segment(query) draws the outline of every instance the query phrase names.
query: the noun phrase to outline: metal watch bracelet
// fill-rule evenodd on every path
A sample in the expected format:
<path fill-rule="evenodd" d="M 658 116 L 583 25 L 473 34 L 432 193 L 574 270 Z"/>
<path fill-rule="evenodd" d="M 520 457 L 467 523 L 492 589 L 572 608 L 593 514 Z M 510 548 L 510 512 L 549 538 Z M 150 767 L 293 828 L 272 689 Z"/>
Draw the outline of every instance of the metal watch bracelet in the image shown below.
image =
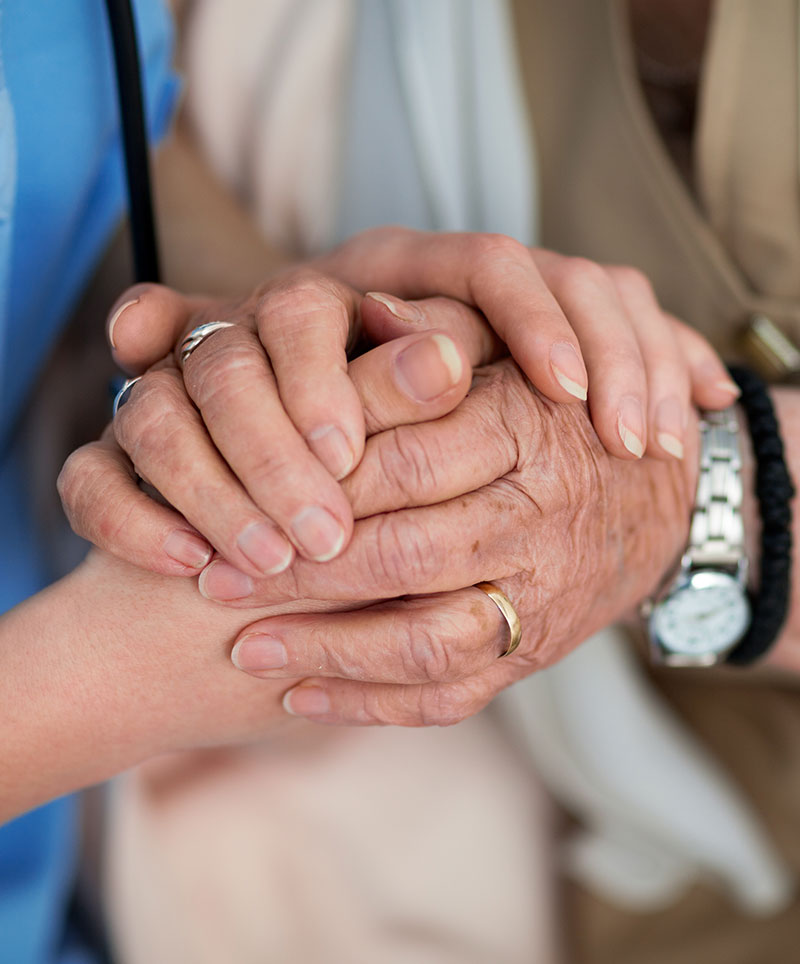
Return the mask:
<path fill-rule="evenodd" d="M 739 429 L 735 408 L 715 412 L 704 412 L 700 425 L 700 463 L 697 489 L 688 545 L 681 564 L 695 569 L 700 567 L 727 568 L 736 572 L 744 583 L 746 579 L 747 560 L 745 555 L 744 530 L 741 509 L 743 493 L 742 478 L 742 463 L 739 442 Z"/>
<path fill-rule="evenodd" d="M 655 595 L 642 604 L 641 614 L 647 620 L 651 655 L 654 662 L 674 666 L 711 666 L 724 658 L 735 646 L 750 617 L 750 608 L 745 594 L 748 569 L 742 514 L 742 461 L 739 443 L 739 422 L 734 408 L 719 412 L 703 412 L 699 426 L 700 455 L 698 479 L 691 519 L 688 543 L 677 566 L 662 582 Z M 702 598 L 716 603 L 709 611 L 704 604 L 697 610 L 697 601 Z M 714 624 L 700 623 L 715 614 L 716 608 L 717 627 L 707 635 Z M 725 635 L 729 632 L 733 633 L 728 644 Z"/>

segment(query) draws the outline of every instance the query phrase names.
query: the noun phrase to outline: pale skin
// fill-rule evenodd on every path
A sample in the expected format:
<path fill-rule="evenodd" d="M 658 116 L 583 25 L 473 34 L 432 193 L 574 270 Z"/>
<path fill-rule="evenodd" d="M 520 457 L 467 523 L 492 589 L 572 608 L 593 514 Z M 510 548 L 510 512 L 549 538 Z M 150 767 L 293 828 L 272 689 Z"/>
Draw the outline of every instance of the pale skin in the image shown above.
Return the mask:
<path fill-rule="evenodd" d="M 304 403 L 313 411 L 320 391 L 328 413 L 342 414 L 351 386 L 338 370 L 355 313 L 376 340 L 445 338 L 464 346 L 454 386 L 441 380 L 454 366 L 426 371 L 439 393 L 417 407 L 466 389 L 464 364 L 479 365 L 498 355 L 499 343 L 477 310 L 463 301 L 438 297 L 411 302 L 384 295 L 362 298 L 352 284 L 358 271 L 407 293 L 423 291 L 438 277 L 447 291 L 466 298 L 475 287 L 469 273 L 491 277 L 505 296 L 509 258 L 532 257 L 509 239 L 427 235 L 391 228 L 361 236 L 311 267 L 287 271 L 234 305 L 185 299 L 165 288 L 143 289 L 124 295 L 110 317 L 117 359 L 134 371 L 200 322 L 216 317 L 236 319 L 238 327 L 215 334 L 190 357 L 183 375 L 193 405 L 181 401 L 181 375 L 169 357 L 137 386 L 104 442 L 78 452 L 65 467 L 60 486 L 73 525 L 92 541 L 150 568 L 177 571 L 158 549 L 179 517 L 168 508 L 156 509 L 136 488 L 128 460 L 207 536 L 206 516 L 216 525 L 212 542 L 221 554 L 200 573 L 199 589 L 207 597 L 237 605 L 311 598 L 378 606 L 317 623 L 298 620 L 241 634 L 232 659 L 245 671 L 294 677 L 321 670 L 357 685 L 305 686 L 286 697 L 289 712 L 344 722 L 449 722 L 475 711 L 512 680 L 549 663 L 642 598 L 657 582 L 683 541 L 696 458 L 689 399 L 691 391 L 702 405 L 719 406 L 732 398 L 723 366 L 701 338 L 662 313 L 643 277 L 629 269 L 607 268 L 538 251 L 534 262 L 512 268 L 519 310 L 539 298 L 546 277 L 549 299 L 568 307 L 573 326 L 582 330 L 595 310 L 603 314 L 604 332 L 635 341 L 636 357 L 607 350 L 605 338 L 585 338 L 584 351 L 603 360 L 589 408 L 595 424 L 618 410 L 619 387 L 635 365 L 656 414 L 668 391 L 680 400 L 688 460 L 657 449 L 653 453 L 675 476 L 665 490 L 664 528 L 675 518 L 674 538 L 650 544 L 647 529 L 637 530 L 640 550 L 632 586 L 619 576 L 620 533 L 643 518 L 654 521 L 661 490 L 639 489 L 628 505 L 625 487 L 603 484 L 592 471 L 599 456 L 622 465 L 636 462 L 634 454 L 607 437 L 605 452 L 582 406 L 558 404 L 535 391 L 509 360 L 479 373 L 470 396 L 452 416 L 430 424 L 431 410 L 368 445 L 366 457 L 337 489 L 356 520 L 338 558 L 322 567 L 299 557 L 285 574 L 260 583 L 223 540 L 229 509 L 251 497 L 270 507 L 285 488 L 295 495 L 310 475 L 303 460 L 295 464 L 271 435 L 274 419 L 255 399 L 272 391 L 272 413 L 287 399 L 295 428 L 302 428 Z M 555 609 L 566 599 L 567 623 L 540 635 L 535 655 L 523 648 L 513 659 L 495 665 L 506 629 L 492 604 L 469 587 L 485 578 L 501 582 L 527 625 L 540 625 L 543 600 Z M 478 297 L 485 308 L 515 316 L 490 284 Z M 381 348 L 392 372 L 404 342 L 390 341 Z M 574 419 L 567 431 L 546 431 L 561 408 Z M 262 343 L 275 344 L 277 330 L 287 341 L 266 359 Z M 361 399 L 359 417 L 369 416 L 375 399 Z M 578 550 L 585 543 L 602 546 L 593 556 Z M 85 479 L 104 480 L 103 498 Z M 398 601 L 394 597 L 433 593 L 435 597 Z M 322 647 L 314 639 L 338 639 L 343 644 Z M 116 524 L 121 504 L 126 507 L 124 528 Z M 377 651 L 371 640 L 389 638 Z"/>
<path fill-rule="evenodd" d="M 167 750 L 255 739 L 287 717 L 280 701 L 297 679 L 345 662 L 351 653 L 376 656 L 373 666 L 353 665 L 355 682 L 319 678 L 319 689 L 332 685 L 325 718 L 345 722 L 448 723 L 472 713 L 505 684 L 576 645 L 575 626 L 558 625 L 558 588 L 538 592 L 529 571 L 548 572 L 547 553 L 559 545 L 561 520 L 537 516 L 538 558 L 519 558 L 520 576 L 498 565 L 504 543 L 520 536 L 515 513 L 498 511 L 502 496 L 518 498 L 528 514 L 536 511 L 529 497 L 540 484 L 529 461 L 517 477 L 500 483 L 497 506 L 473 497 L 467 522 L 493 531 L 493 543 L 482 550 L 488 568 L 479 578 L 496 578 L 513 598 L 519 580 L 527 632 L 516 663 L 494 661 L 507 640 L 505 626 L 489 598 L 470 588 L 475 563 L 455 555 L 448 561 L 454 592 L 414 603 L 389 603 L 358 618 L 309 617 L 297 630 L 275 623 L 297 674 L 288 665 L 277 671 L 281 679 L 246 679 L 229 660 L 238 633 L 265 611 L 255 612 L 240 600 L 227 609 L 198 598 L 194 582 L 139 572 L 98 553 L 70 577 L 1 620 L 3 706 L 8 708 L 0 740 L 9 749 L 1 813 L 9 816 L 53 796 L 106 777 L 142 759 Z M 684 536 L 689 465 L 648 443 L 648 458 L 637 464 L 608 424 L 618 455 L 612 460 L 598 444 L 580 402 L 549 408 L 506 362 L 489 367 L 477 402 L 462 412 L 463 421 L 422 435 L 410 423 L 434 418 L 455 405 L 468 386 L 459 382 L 434 401 L 444 406 L 409 415 L 410 398 L 374 396 L 384 407 L 383 427 L 403 422 L 406 426 L 373 446 L 344 487 L 356 517 L 417 500 L 404 481 L 451 449 L 460 456 L 474 449 L 471 438 L 492 438 L 499 455 L 515 451 L 519 440 L 508 430 L 514 413 L 556 418 L 570 411 L 572 422 L 541 433 L 559 439 L 565 453 L 595 439 L 582 461 L 599 469 L 591 488 L 592 472 L 577 473 L 570 495 L 578 504 L 613 487 L 636 525 L 623 527 L 623 543 L 594 527 L 591 512 L 577 513 L 574 542 L 604 560 L 597 585 L 606 585 L 610 618 L 625 611 L 637 592 L 645 593 Z M 109 436 L 102 445 L 74 462 L 94 499 L 74 498 L 76 526 L 127 557 L 140 545 L 140 563 L 174 575 L 195 575 L 208 558 L 209 542 L 201 540 L 201 566 L 179 565 L 163 548 L 171 532 L 192 532 L 183 519 L 164 508 L 139 526 L 131 503 L 131 468 Z M 205 209 L 219 199 L 207 224 L 188 233 L 165 230 L 168 261 L 191 249 L 185 264 L 200 265 L 205 291 L 227 291 L 233 274 L 243 291 L 279 259 L 262 245 L 244 216 L 233 215 L 214 182 L 198 169 Z M 336 284 L 418 298 L 444 290 L 430 273 L 441 261 L 411 262 L 355 245 L 337 271 L 321 266 Z M 138 370 L 163 355 L 195 320 L 197 306 L 162 288 L 166 300 L 151 312 L 132 311 L 117 330 L 120 360 Z M 442 311 L 431 313 L 431 301 L 410 305 L 399 329 L 385 305 L 373 304 L 373 323 L 389 338 L 434 327 L 450 332 L 469 364 L 492 357 L 493 343 L 467 325 L 456 307 L 437 300 Z M 423 528 L 407 517 L 384 528 L 399 541 L 384 537 L 382 555 L 398 574 L 389 598 L 420 582 L 413 554 L 391 550 L 453 528 L 432 504 Z M 427 477 L 425 504 L 469 494 L 477 483 L 453 461 L 446 479 Z M 587 272 L 615 298 L 622 298 L 607 269 L 566 258 L 561 283 L 579 283 Z M 394 467 L 382 504 L 358 506 L 387 467 Z M 648 287 L 641 277 L 622 268 L 616 280 L 648 298 Z M 456 295 L 465 293 L 462 256 L 445 276 Z M 187 191 L 193 168 L 182 162 L 168 198 Z M 640 560 L 653 546 L 652 574 L 639 564 L 628 579 L 625 558 Z M 320 598 L 336 597 L 344 591 L 334 569 L 330 586 L 320 585 Z M 662 495 L 671 511 L 653 513 L 646 491 Z M 319 640 L 330 639 L 328 663 L 321 662 Z M 602 614 L 595 608 L 584 620 L 587 631 Z M 184 278 L 178 261 L 168 265 L 171 278 Z M 700 381 L 713 386 L 717 379 L 699 370 Z M 356 560 L 359 530 L 347 552 Z M 548 627 L 541 657 L 538 628 Z M 298 570 L 305 580 L 314 564 L 305 563 Z M 411 274 L 421 268 L 430 274 L 418 281 Z M 304 610 L 333 604 L 303 602 Z M 294 567 L 279 578 L 292 584 Z M 452 682 L 439 682 L 449 665 Z M 357 276 L 367 262 L 370 277 Z M 224 260 L 232 246 L 240 255 Z M 686 451 L 694 444 L 689 426 Z M 357 570 L 345 582 L 363 578 Z M 32 640 L 22 649 L 14 641 Z"/>
<path fill-rule="evenodd" d="M 566 493 L 553 475 L 542 481 L 534 464 L 520 465 L 472 507 L 471 516 L 498 531 L 484 561 L 506 558 L 502 538 L 516 538 L 519 572 L 497 580 L 509 594 L 515 594 L 527 629 L 519 655 L 497 662 L 505 628 L 492 605 L 477 590 L 447 591 L 446 595 L 384 605 L 360 615 L 278 615 L 298 603 L 275 606 L 257 628 L 283 637 L 292 662 L 271 678 L 254 679 L 236 670 L 229 659 L 233 642 L 257 614 L 251 609 L 223 607 L 198 597 L 192 582 L 148 573 L 96 551 L 71 575 L 0 619 L 2 734 L 4 765 L 0 781 L 0 817 L 7 818 L 56 795 L 104 778 L 161 752 L 257 739 L 286 718 L 281 702 L 296 677 L 318 672 L 319 662 L 341 674 L 347 662 L 352 679 L 307 678 L 301 689 L 326 693 L 331 707 L 315 717 L 323 721 L 420 725 L 453 723 L 482 707 L 501 687 L 562 655 L 586 633 L 619 616 L 650 589 L 685 538 L 691 478 L 677 463 L 647 459 L 634 464 L 611 458 L 592 438 L 587 416 L 580 409 L 549 405 L 530 392 L 514 369 L 501 361 L 487 370 L 485 404 L 476 404 L 465 425 L 470 434 L 501 435 L 512 414 L 543 422 L 536 434 L 543 456 L 555 439 L 563 452 L 570 440 L 587 447 L 573 490 Z M 328 567 L 302 566 L 292 592 L 337 598 L 345 593 L 340 578 L 344 559 Z M 789 622 L 769 662 L 797 673 L 800 668 L 800 580 L 795 580 Z M 787 434 L 790 469 L 800 471 L 798 392 L 777 389 L 775 403 Z M 384 572 L 394 575 L 393 591 L 418 587 L 414 556 L 390 554 Z M 568 605 L 574 575 L 590 580 L 595 604 L 581 613 Z M 530 501 L 532 475 L 541 504 L 572 514 L 573 526 L 553 525 Z M 578 508 L 595 487 L 611 495 L 606 519 Z M 474 562 L 464 553 L 451 559 L 448 572 L 454 584 L 472 579 Z M 524 533 L 506 504 L 519 508 L 526 500 L 537 531 Z M 380 469 L 380 436 L 361 466 L 365 473 Z M 357 577 L 374 578 L 374 567 L 358 571 L 359 532 L 350 550 Z M 434 526 L 447 524 L 447 517 L 432 515 L 423 531 L 443 539 Z M 403 521 L 395 530 L 400 539 L 422 530 Z M 746 493 L 746 510 L 753 514 L 752 495 Z M 360 496 L 352 493 L 357 514 Z"/>
<path fill-rule="evenodd" d="M 227 608 L 200 598 L 192 581 L 151 574 L 95 551 L 73 574 L 6 615 L 0 622 L 1 649 L 0 703 L 4 708 L 2 736 L 4 751 L 0 816 L 9 817 L 54 796 L 104 778 L 139 761 L 162 752 L 257 739 L 287 716 L 280 701 L 293 683 L 285 678 L 255 679 L 234 669 L 229 656 L 236 635 L 263 610 Z M 616 565 L 593 577 L 597 586 L 612 582 L 615 594 L 574 625 L 555 622 L 538 640 L 528 633 L 525 650 L 512 660 L 496 662 L 505 629 L 489 599 L 473 589 L 396 605 L 373 611 L 366 639 L 383 638 L 384 667 L 367 667 L 355 675 L 397 680 L 394 686 L 363 685 L 357 705 L 347 691 L 340 694 L 352 722 L 450 723 L 476 710 L 499 688 L 551 660 L 597 623 L 614 617 L 647 587 L 640 556 L 651 548 L 634 528 L 624 527 L 619 548 L 638 546 L 629 579 Z M 616 505 L 634 490 L 656 489 L 664 495 L 664 526 L 686 488 L 677 464 L 649 459 L 633 464 L 610 457 L 592 437 L 584 410 L 545 403 L 532 394 L 511 363 L 500 362 L 484 376 L 492 395 L 468 417 L 471 437 L 492 432 L 498 404 L 528 420 L 548 419 L 549 429 L 538 432 L 543 447 L 571 432 L 581 445 L 592 442 L 584 461 L 587 470 L 569 500 L 587 483 L 620 490 Z M 368 552 L 373 595 L 419 587 L 414 555 L 405 551 L 419 527 L 396 514 L 399 541 L 380 539 L 382 577 L 358 531 L 348 554 L 335 564 L 358 568 L 357 554 Z M 326 590 L 306 589 L 301 568 L 293 591 L 277 589 L 283 601 L 267 611 L 351 608 L 353 592 L 338 584 L 335 570 L 306 563 L 319 576 L 331 572 Z M 473 508 L 474 523 L 508 529 L 508 506 L 521 510 L 526 467 L 507 473 L 487 500 Z M 527 573 L 500 583 L 518 596 L 526 614 L 537 605 L 539 626 L 550 625 L 558 601 L 548 578 L 533 594 L 526 587 Z M 606 537 L 589 513 L 580 513 L 569 540 L 576 545 Z M 448 577 L 454 586 L 471 579 L 476 562 L 464 554 L 451 560 Z M 532 545 L 520 539 L 511 565 L 531 568 Z M 380 445 L 367 450 L 361 470 L 381 471 Z M 567 511 L 567 504 L 550 483 L 539 492 Z M 329 626 L 336 639 L 342 631 L 355 642 L 365 627 L 349 632 L 345 623 Z M 484 565 L 503 551 L 499 543 L 474 556 Z M 421 634 L 403 632 L 410 616 Z M 658 546 L 658 566 L 667 555 L 667 544 Z M 391 431 L 373 438 L 393 445 Z M 354 509 L 360 516 L 359 494 L 352 492 Z M 461 652 L 461 632 L 469 642 L 469 651 Z M 462 682 L 423 682 L 443 678 Z M 446 665 L 439 658 L 452 651 Z"/>
<path fill-rule="evenodd" d="M 425 327 L 476 332 L 475 307 L 494 327 L 473 335 L 484 362 L 505 352 L 501 338 L 533 385 L 554 402 L 576 404 L 588 393 L 593 423 L 607 450 L 620 458 L 682 458 L 691 401 L 709 407 L 724 407 L 736 394 L 720 362 L 704 340 L 661 311 L 646 280 L 631 268 L 607 267 L 537 249 L 532 252 L 510 239 L 495 235 L 436 235 L 397 228 L 363 233 L 315 262 L 283 270 L 248 297 L 235 302 L 183 298 L 165 288 L 135 288 L 121 296 L 109 317 L 109 336 L 119 363 L 130 371 L 141 371 L 158 360 L 198 324 L 219 319 L 236 323 L 194 351 L 183 374 L 188 399 L 175 388 L 182 376 L 173 360 L 146 374 L 113 426 L 116 440 L 138 469 L 206 540 L 190 539 L 183 554 L 162 550 L 177 524 L 162 513 L 161 531 L 155 534 L 149 519 L 134 513 L 112 543 L 81 526 L 82 514 L 65 501 L 80 534 L 122 556 L 162 572 L 200 571 L 213 548 L 249 578 L 273 575 L 291 566 L 295 551 L 308 560 L 327 561 L 345 550 L 353 531 L 353 514 L 336 482 L 351 473 L 364 451 L 363 413 L 346 373 L 346 346 L 359 322 L 378 342 Z M 443 392 L 457 354 L 440 339 Z M 440 296 L 424 315 L 413 305 L 381 292 L 389 290 L 414 299 Z M 193 465 L 203 489 L 214 488 L 216 499 L 199 498 L 183 467 Z M 371 285 L 382 290 L 362 298 Z M 208 433 L 197 423 L 198 410 Z"/>
<path fill-rule="evenodd" d="M 477 710 L 507 683 L 559 657 L 591 632 L 625 612 L 652 589 L 684 543 L 696 462 L 693 435 L 684 461 L 665 459 L 662 467 L 677 472 L 667 488 L 604 483 L 589 470 L 597 465 L 597 436 L 578 420 L 552 434 L 545 430 L 551 418 L 587 417 L 582 407 L 554 406 L 529 388 L 514 365 L 499 361 L 481 373 L 468 399 L 447 419 L 402 428 L 368 443 L 368 456 L 342 485 L 356 516 L 355 540 L 339 559 L 321 566 L 298 560 L 287 574 L 259 583 L 243 575 L 221 559 L 208 566 L 199 581 L 203 592 L 236 605 L 309 597 L 364 603 L 404 594 L 439 593 L 429 598 L 384 602 L 367 609 L 333 617 L 299 616 L 257 624 L 241 634 L 233 655 L 238 667 L 265 677 L 319 675 L 349 679 L 307 683 L 287 697 L 286 708 L 322 721 L 420 723 L 453 721 Z M 456 325 L 469 346 L 466 353 L 475 364 L 489 350 L 476 313 L 437 300 L 394 306 L 414 319 L 404 323 L 390 311 L 381 318 L 393 336 L 417 327 Z M 535 646 L 498 665 L 505 629 L 491 605 L 468 586 L 487 577 L 499 582 L 517 607 L 525 625 L 539 627 Z M 626 527 L 633 526 L 639 554 L 630 586 L 619 563 Z M 373 513 L 415 505 L 427 508 L 375 518 Z M 542 619 L 543 605 L 559 613 L 552 631 Z M 617 471 L 634 470 L 635 464 L 610 458 Z M 576 545 L 601 546 L 594 554 L 575 550 Z M 785 663 L 786 647 L 778 647 L 775 659 Z M 667 501 L 661 518 L 657 510 L 661 497 Z"/>
<path fill-rule="evenodd" d="M 3 765 L 0 775 L 0 822 L 53 797 L 98 781 L 163 751 L 236 743 L 257 738 L 287 718 L 280 699 L 289 686 L 281 679 L 263 688 L 263 681 L 246 681 L 229 660 L 233 637 L 250 620 L 267 612 L 288 612 L 299 607 L 290 600 L 242 613 L 202 599 L 193 581 L 153 574 L 96 550 L 74 572 L 0 618 L 0 743 Z M 402 348 L 403 339 L 365 354 L 351 365 L 351 381 L 367 411 L 366 430 L 372 436 L 404 421 L 447 414 L 464 396 L 469 386 L 468 363 L 459 384 L 428 405 L 416 406 L 393 384 L 386 352 Z M 101 445 L 96 451 L 95 474 L 83 478 L 100 505 L 116 498 L 118 482 Z M 342 604 L 319 599 L 303 601 L 304 611 L 342 608 Z"/>

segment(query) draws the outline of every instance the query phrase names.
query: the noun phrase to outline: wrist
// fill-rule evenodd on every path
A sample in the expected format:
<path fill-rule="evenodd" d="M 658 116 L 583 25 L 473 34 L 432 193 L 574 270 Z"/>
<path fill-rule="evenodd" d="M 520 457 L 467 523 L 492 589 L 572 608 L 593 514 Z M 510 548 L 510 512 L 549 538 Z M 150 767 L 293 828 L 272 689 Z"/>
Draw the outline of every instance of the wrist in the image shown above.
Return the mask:
<path fill-rule="evenodd" d="M 101 653 L 95 640 L 93 664 L 102 675 L 96 687 L 107 703 L 98 716 L 101 722 L 114 714 L 109 740 L 125 748 L 125 754 L 133 763 L 168 752 L 247 742 L 287 719 L 280 700 L 292 683 L 285 680 L 255 680 L 235 669 L 229 658 L 233 640 L 253 619 L 284 610 L 281 605 L 255 610 L 232 609 L 207 600 L 199 594 L 195 580 L 163 576 L 139 570 L 102 552 L 93 551 L 83 566 L 81 588 L 87 613 L 101 634 Z"/>
<path fill-rule="evenodd" d="M 147 752 L 135 725 L 135 716 L 125 704 L 121 685 L 109 689 L 104 678 L 110 666 L 104 655 L 107 639 L 100 614 L 92 607 L 96 600 L 96 580 L 90 568 L 83 564 L 68 576 L 18 606 L 0 620 L 0 637 L 3 643 L 0 664 L 0 704 L 4 708 L 0 737 L 3 748 L 3 767 L 0 776 L 0 822 L 62 794 L 102 780 L 140 761 Z"/>

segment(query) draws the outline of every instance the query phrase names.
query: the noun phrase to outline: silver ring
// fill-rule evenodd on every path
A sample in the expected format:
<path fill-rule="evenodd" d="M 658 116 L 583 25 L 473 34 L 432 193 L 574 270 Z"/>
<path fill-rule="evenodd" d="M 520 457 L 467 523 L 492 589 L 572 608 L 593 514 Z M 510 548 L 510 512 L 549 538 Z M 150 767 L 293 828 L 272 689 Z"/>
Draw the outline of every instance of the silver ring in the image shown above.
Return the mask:
<path fill-rule="evenodd" d="M 199 346 L 205 340 L 211 335 L 217 331 L 227 328 L 235 327 L 235 323 L 226 321 L 213 321 L 199 326 L 190 331 L 184 339 L 181 344 L 178 351 L 179 359 L 179 364 L 182 370 L 188 358 Z"/>
<path fill-rule="evenodd" d="M 142 376 L 138 376 L 126 380 L 114 398 L 112 409 L 112 419 L 115 417 L 118 411 L 129 399 L 132 387 L 140 380 Z"/>

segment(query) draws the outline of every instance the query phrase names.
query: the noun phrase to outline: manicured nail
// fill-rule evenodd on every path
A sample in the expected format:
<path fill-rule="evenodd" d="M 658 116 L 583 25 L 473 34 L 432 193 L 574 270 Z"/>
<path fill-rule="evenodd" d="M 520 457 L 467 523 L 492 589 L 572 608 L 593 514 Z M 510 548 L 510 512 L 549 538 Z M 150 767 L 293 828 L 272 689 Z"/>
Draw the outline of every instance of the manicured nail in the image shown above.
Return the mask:
<path fill-rule="evenodd" d="M 684 425 L 684 411 L 676 395 L 660 400 L 655 413 L 655 420 L 657 433 L 656 438 L 661 448 L 678 459 L 683 459 L 684 453 L 683 439 Z"/>
<path fill-rule="evenodd" d="M 394 360 L 395 378 L 398 385 L 403 392 L 415 401 L 424 402 L 432 401 L 452 388 L 459 382 L 463 372 L 463 363 L 459 352 L 455 344 L 449 337 L 436 333 L 428 336 L 414 343 L 402 351 Z"/>
<path fill-rule="evenodd" d="M 114 329 L 121 316 L 125 311 L 128 308 L 139 303 L 139 298 L 124 302 L 115 312 L 109 322 L 108 329 L 108 337 L 110 344 L 113 349 L 117 348 L 114 338 Z"/>
<path fill-rule="evenodd" d="M 337 481 L 347 476 L 353 468 L 354 462 L 354 453 L 344 433 L 336 425 L 326 425 L 313 430 L 307 437 L 307 443 L 314 454 Z"/>
<path fill-rule="evenodd" d="M 252 523 L 241 532 L 237 540 L 237 545 L 253 565 L 266 575 L 272 575 L 283 571 L 291 564 L 293 557 L 293 549 L 288 540 L 273 526 L 267 523 Z"/>
<path fill-rule="evenodd" d="M 313 561 L 324 562 L 333 558 L 340 552 L 345 540 L 345 529 L 327 510 L 317 506 L 309 506 L 299 512 L 292 521 L 291 528 L 296 544 Z"/>
<path fill-rule="evenodd" d="M 318 716 L 325 715 L 330 712 L 331 708 L 330 700 L 327 693 L 319 687 L 301 685 L 288 691 L 283 698 L 283 706 L 287 713 L 297 716 Z"/>
<path fill-rule="evenodd" d="M 385 306 L 394 316 L 401 320 L 417 323 L 422 320 L 422 314 L 417 306 L 385 294 L 376 292 L 369 292 L 364 296 L 373 300 Z"/>
<path fill-rule="evenodd" d="M 254 672 L 274 670 L 287 666 L 288 658 L 286 648 L 278 638 L 264 634 L 252 634 L 244 637 L 235 644 L 231 654 L 232 661 L 237 668 L 246 672 Z"/>
<path fill-rule="evenodd" d="M 212 563 L 203 570 L 198 581 L 198 587 L 201 594 L 206 598 L 213 601 L 228 602 L 249 597 L 253 593 L 254 585 L 250 577 L 236 569 L 224 560 L 219 560 Z"/>
<path fill-rule="evenodd" d="M 733 399 L 737 399 L 741 396 L 741 392 L 738 386 L 731 380 L 725 379 L 716 381 L 714 387 L 721 391 L 728 393 L 733 396 Z"/>
<path fill-rule="evenodd" d="M 550 356 L 550 362 L 554 376 L 562 387 L 573 396 L 583 401 L 587 400 L 587 391 L 588 381 L 585 369 L 575 349 L 571 344 L 563 342 L 552 345 Z"/>
<path fill-rule="evenodd" d="M 644 451 L 644 420 L 641 405 L 636 399 L 628 397 L 621 400 L 618 413 L 617 426 L 620 438 L 625 448 L 637 458 L 642 458 Z"/>
<path fill-rule="evenodd" d="M 189 568 L 202 569 L 209 561 L 213 551 L 210 545 L 198 535 L 182 530 L 173 530 L 164 541 L 163 547 L 166 554 L 179 563 Z"/>

